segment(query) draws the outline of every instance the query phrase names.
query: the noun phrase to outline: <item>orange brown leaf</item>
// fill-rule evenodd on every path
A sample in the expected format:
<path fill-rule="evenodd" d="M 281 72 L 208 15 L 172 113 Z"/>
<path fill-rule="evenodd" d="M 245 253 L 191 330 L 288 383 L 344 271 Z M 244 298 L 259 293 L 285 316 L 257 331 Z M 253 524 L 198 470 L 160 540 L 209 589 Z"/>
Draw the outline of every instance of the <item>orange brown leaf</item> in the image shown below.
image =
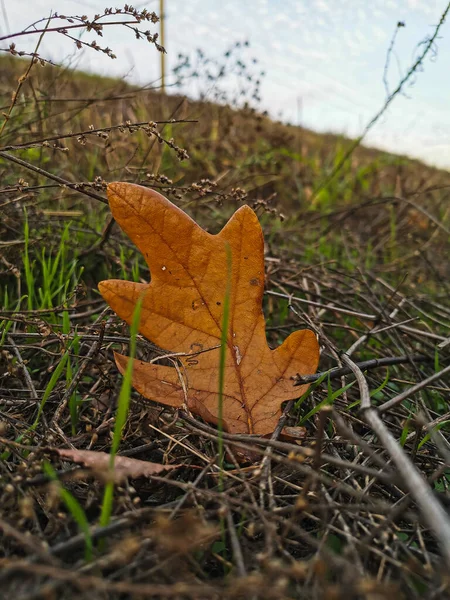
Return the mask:
<path fill-rule="evenodd" d="M 113 183 L 108 186 L 108 198 L 114 218 L 143 254 L 151 271 L 151 283 L 145 284 L 116 280 L 107 280 L 99 284 L 100 293 L 116 313 L 130 325 L 138 298 L 144 293 L 139 331 L 148 339 L 167 352 L 182 353 L 180 369 L 134 360 L 132 385 L 146 398 L 175 407 L 186 405 L 194 413 L 215 424 L 218 419 L 218 373 L 223 307 L 227 278 L 227 244 L 232 257 L 230 307 L 226 354 L 223 412 L 224 429 L 232 433 L 270 434 L 274 429 L 280 416 L 282 403 L 301 396 L 309 385 L 294 387 L 291 377 L 315 373 L 318 364 L 319 350 L 315 334 L 310 329 L 293 332 L 278 348 L 271 350 L 267 344 L 262 306 L 264 287 L 264 247 L 262 231 L 256 215 L 250 207 L 242 206 L 231 218 L 219 234 L 213 235 L 206 232 L 181 210 L 157 192 L 133 184 Z M 115 358 L 119 370 L 124 374 L 129 358 L 116 353 Z"/>

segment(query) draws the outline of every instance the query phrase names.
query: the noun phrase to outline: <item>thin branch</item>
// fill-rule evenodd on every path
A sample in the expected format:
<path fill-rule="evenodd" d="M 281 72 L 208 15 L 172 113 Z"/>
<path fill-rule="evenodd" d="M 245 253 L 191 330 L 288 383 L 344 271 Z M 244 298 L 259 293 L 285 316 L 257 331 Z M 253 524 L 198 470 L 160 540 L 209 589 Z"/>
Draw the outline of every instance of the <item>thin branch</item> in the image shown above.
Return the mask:
<path fill-rule="evenodd" d="M 33 57 L 28 66 L 25 72 L 18 80 L 18 84 L 16 89 L 12 96 L 12 100 L 7 113 L 3 113 L 4 119 L 0 129 L 0 137 L 1 137 L 7 124 L 11 117 L 12 111 L 13 111 L 18 97 L 23 84 L 27 80 L 32 68 L 35 63 L 35 58 Z M 38 50 L 42 42 L 44 36 L 48 28 L 48 25 L 50 21 L 51 16 L 47 21 L 47 23 L 45 27 L 42 31 L 40 35 L 33 54 L 37 56 Z"/>
<path fill-rule="evenodd" d="M 448 3 L 433 34 L 426 43 L 423 51 L 400 81 L 394 91 L 388 97 L 382 107 L 372 118 L 366 126 L 360 136 L 356 138 L 342 158 L 338 162 L 328 177 L 318 187 L 315 191 L 311 200 L 314 200 L 321 191 L 326 188 L 339 172 L 343 166 L 351 156 L 356 148 L 360 145 L 368 133 L 383 115 L 394 99 L 403 89 L 404 85 L 408 82 L 420 66 L 425 58 L 432 48 L 438 36 L 440 30 L 443 25 L 450 10 L 450 3 Z"/>
<path fill-rule="evenodd" d="M 111 126 L 86 130 L 78 132 L 69 132 L 58 134 L 30 142 L 18 144 L 13 144 L 2 147 L 0 151 L 7 151 L 38 147 L 49 142 L 79 137 L 83 137 L 88 135 L 105 134 L 118 130 L 141 127 L 152 125 L 165 124 L 190 123 L 196 123 L 199 121 L 194 119 L 187 120 L 183 120 L 169 119 L 171 120 L 156 121 L 148 122 L 150 121 L 127 123 L 123 123 Z"/>
<path fill-rule="evenodd" d="M 103 203 L 107 204 L 107 200 L 102 196 L 85 188 L 88 184 L 72 183 L 60 177 L 12 155 L 6 152 L 0 151 L 0 157 L 17 164 L 27 169 L 53 180 L 67 188 L 74 189 L 85 195 L 100 201 Z"/>
<path fill-rule="evenodd" d="M 416 362 L 432 362 L 434 359 L 428 356 L 419 354 L 415 355 L 404 355 L 396 357 L 387 357 L 379 359 L 372 359 L 356 363 L 357 367 L 363 371 L 400 364 Z M 336 368 L 310 375 L 296 375 L 294 386 L 302 385 L 306 383 L 311 383 L 316 381 L 327 374 L 329 379 L 336 379 L 353 372 L 352 368 L 348 366 L 344 367 Z"/>
<path fill-rule="evenodd" d="M 382 413 L 391 408 L 395 406 L 427 386 L 431 383 L 437 379 L 441 378 L 444 374 L 450 373 L 450 365 L 440 371 L 421 381 L 406 390 L 378 407 L 377 408 L 378 413 Z"/>
<path fill-rule="evenodd" d="M 400 445 L 394 438 L 380 417 L 376 409 L 372 408 L 368 384 L 360 368 L 344 353 L 341 358 L 352 370 L 357 380 L 361 396 L 361 410 L 365 420 L 375 433 L 379 441 L 389 454 L 401 475 L 405 485 L 417 504 L 425 521 L 432 530 L 440 545 L 445 562 L 450 568 L 450 520 L 447 513 L 434 495 L 429 485 L 417 468 L 410 460 Z"/>
<path fill-rule="evenodd" d="M 12 336 L 8 334 L 8 340 L 10 343 L 16 356 L 18 363 L 22 370 L 30 393 L 32 398 L 37 401 L 38 397 L 34 384 L 32 380 L 29 372 L 23 360 L 18 347 L 15 342 Z"/>

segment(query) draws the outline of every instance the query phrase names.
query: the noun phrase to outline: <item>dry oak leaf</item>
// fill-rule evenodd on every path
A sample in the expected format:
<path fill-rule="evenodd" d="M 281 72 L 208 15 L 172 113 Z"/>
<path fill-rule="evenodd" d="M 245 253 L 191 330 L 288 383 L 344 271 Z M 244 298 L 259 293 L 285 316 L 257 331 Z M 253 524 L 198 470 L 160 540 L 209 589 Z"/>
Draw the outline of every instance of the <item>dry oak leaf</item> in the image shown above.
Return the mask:
<path fill-rule="evenodd" d="M 305 392 L 309 385 L 294 387 L 292 378 L 297 374 L 306 375 L 316 372 L 319 359 L 319 346 L 315 335 L 310 329 L 293 332 L 278 348 L 271 350 L 267 344 L 262 306 L 264 287 L 264 246 L 262 230 L 256 215 L 250 207 L 244 206 L 237 210 L 219 234 L 213 235 L 206 232 L 181 210 L 157 192 L 134 184 L 113 183 L 108 186 L 108 199 L 114 218 L 143 254 L 151 271 L 151 283 L 145 284 L 116 280 L 107 280 L 99 284 L 100 291 L 106 301 L 120 317 L 130 325 L 138 298 L 144 293 L 139 331 L 148 339 L 167 352 L 187 354 L 178 358 L 182 364 L 181 369 L 134 360 L 132 384 L 146 398 L 175 407 L 187 406 L 191 412 L 214 424 L 218 423 L 218 394 L 219 358 L 224 299 L 227 279 L 227 244 L 231 251 L 231 292 L 226 357 L 223 410 L 223 425 L 228 432 L 265 435 L 273 432 L 279 419 L 283 402 L 297 398 Z M 115 353 L 116 366 L 124 374 L 129 358 Z"/>
<path fill-rule="evenodd" d="M 146 477 L 150 477 L 179 467 L 181 465 L 165 465 L 123 456 L 115 456 L 114 463 L 114 480 L 119 482 L 128 477 L 133 478 Z M 110 454 L 104 452 L 96 451 L 72 449 L 50 449 L 62 458 L 73 462 L 83 464 L 84 466 L 104 475 L 108 475 L 110 460 Z"/>

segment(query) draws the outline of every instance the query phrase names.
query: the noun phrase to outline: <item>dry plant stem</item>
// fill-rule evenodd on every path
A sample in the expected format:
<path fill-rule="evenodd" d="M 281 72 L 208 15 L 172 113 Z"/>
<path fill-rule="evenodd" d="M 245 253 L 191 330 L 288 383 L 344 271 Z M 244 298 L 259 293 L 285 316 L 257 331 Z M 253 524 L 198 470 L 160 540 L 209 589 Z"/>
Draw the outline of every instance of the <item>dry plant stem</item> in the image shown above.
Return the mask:
<path fill-rule="evenodd" d="M 428 338 L 435 340 L 441 341 L 446 339 L 445 337 L 431 332 L 426 331 L 413 328 L 406 325 L 402 325 L 397 328 L 404 332 L 409 333 Z"/>
<path fill-rule="evenodd" d="M 110 215 L 101 235 L 100 239 L 98 240 L 88 248 L 80 253 L 80 257 L 84 257 L 88 255 L 94 251 L 98 251 L 102 249 L 105 245 L 108 240 L 111 233 L 113 229 L 115 223 L 115 219 Z"/>
<path fill-rule="evenodd" d="M 93 129 L 72 133 L 69 132 L 51 136 L 30 142 L 14 145 L 7 145 L 2 147 L 1 150 L 5 151 L 25 149 L 33 147 L 39 147 L 48 142 L 74 138 L 81 136 L 94 135 L 101 133 L 107 133 L 129 127 L 128 123 L 124 123 L 113 126 Z M 171 119 L 169 120 L 152 122 L 157 125 L 164 124 L 196 123 L 198 120 L 181 120 Z M 133 122 L 131 127 L 141 127 L 150 125 L 148 120 L 143 122 Z"/>
<path fill-rule="evenodd" d="M 76 571 L 51 566 L 31 564 L 24 560 L 17 560 L 2 558 L 0 562 L 0 566 L 12 572 L 16 571 L 44 576 L 63 581 L 73 585 L 78 590 L 82 591 L 113 592 L 151 598 L 169 598 L 182 596 L 193 599 L 202 597 L 219 598 L 230 597 L 225 590 L 205 584 L 196 584 L 180 583 L 176 585 L 153 584 L 140 584 L 124 582 L 113 582 L 98 576 L 85 575 Z M 16 600 L 30 600 L 42 597 L 41 590 L 18 596 Z"/>
<path fill-rule="evenodd" d="M 34 536 L 28 531 L 24 533 L 15 528 L 15 527 L 0 517 L 0 529 L 3 533 L 5 537 L 10 537 L 20 544 L 24 550 L 33 553 L 46 563 L 58 565 L 58 562 L 41 542 L 36 540 Z"/>
<path fill-rule="evenodd" d="M 361 559 L 360 555 L 355 545 L 351 531 L 341 512 L 337 509 L 337 519 L 341 525 L 345 535 L 348 545 L 348 549 L 351 553 L 351 556 L 356 568 L 362 577 L 364 574 L 364 568 Z M 322 485 L 322 492 L 330 504 L 332 502 L 332 498 L 326 488 Z"/>
<path fill-rule="evenodd" d="M 16 103 L 18 96 L 24 82 L 27 80 L 32 68 L 35 63 L 34 56 L 30 61 L 25 73 L 19 78 L 17 87 L 13 95 L 11 104 L 7 113 L 3 113 L 4 117 L 4 120 L 0 129 L 0 137 L 1 137 L 7 124 L 11 117 L 12 112 Z M 49 18 L 45 27 L 42 31 L 40 35 L 33 54 L 37 55 L 38 50 L 44 36 L 47 31 L 50 20 Z"/>
<path fill-rule="evenodd" d="M 103 340 L 104 326 L 103 326 L 100 333 L 97 337 L 96 342 L 91 347 L 86 355 L 82 358 L 82 363 L 65 392 L 63 397 L 55 413 L 51 422 L 52 426 L 59 425 L 59 420 L 72 394 L 76 388 L 88 365 L 92 357 L 100 350 Z M 107 310 L 106 308 L 96 321 L 96 322 L 103 317 Z"/>
<path fill-rule="evenodd" d="M 396 405 L 400 403 L 422 389 L 428 386 L 429 384 L 445 375 L 445 374 L 450 373 L 450 365 L 440 371 L 427 378 L 411 387 L 406 390 L 378 407 L 377 408 L 378 413 L 382 413 Z"/>
<path fill-rule="evenodd" d="M 45 336 L 46 341 L 52 343 L 58 343 L 62 340 L 66 340 L 70 339 L 71 334 L 65 334 L 59 333 L 58 335 L 52 334 Z M 103 338 L 103 342 L 128 343 L 130 338 L 118 335 L 105 335 Z M 31 333 L 15 332 L 8 335 L 14 338 L 42 338 L 44 337 L 42 333 Z M 84 334 L 80 333 L 76 336 L 83 341 L 91 341 L 98 342 L 98 334 Z M 30 348 L 29 344 L 17 346 L 19 347 Z M 42 346 L 30 346 L 40 350 Z M 9 347 L 6 343 L 3 347 Z M 3 316 L 0 312 L 0 318 Z M 10 347 L 14 347 L 12 343 Z"/>
<path fill-rule="evenodd" d="M 316 436 L 314 442 L 314 453 L 312 461 L 312 469 L 310 474 L 306 479 L 302 487 L 302 491 L 300 497 L 306 502 L 309 493 L 315 491 L 318 486 L 319 481 L 316 475 L 319 471 L 321 465 L 323 461 L 322 458 L 322 446 L 324 438 L 324 429 L 326 420 L 331 411 L 331 407 L 327 406 L 320 410 L 315 419 L 316 421 Z"/>
<path fill-rule="evenodd" d="M 342 359 L 352 370 L 357 380 L 361 396 L 361 409 L 365 420 L 371 427 L 378 437 L 379 441 L 388 452 L 403 478 L 404 482 L 421 511 L 424 519 L 433 531 L 440 544 L 443 555 L 448 567 L 450 567 L 450 521 L 448 515 L 435 497 L 428 484 L 394 438 L 377 413 L 376 409 L 372 408 L 368 384 L 362 372 L 356 364 L 344 353 Z"/>
<path fill-rule="evenodd" d="M 404 355 L 396 357 L 386 357 L 379 359 L 372 359 L 356 363 L 361 370 L 367 370 L 406 363 L 417 362 L 432 362 L 434 359 L 430 356 L 418 354 L 416 355 Z M 299 385 L 316 381 L 326 374 L 331 380 L 339 378 L 344 375 L 352 374 L 353 370 L 349 367 L 337 367 L 328 371 L 320 372 L 312 375 L 298 376 L 294 385 Z"/>
<path fill-rule="evenodd" d="M 450 229 L 444 226 L 442 222 L 437 219 L 428 211 L 423 207 L 418 204 L 407 198 L 399 197 L 394 198 L 396 199 L 405 202 L 409 204 L 415 208 L 415 209 L 423 214 L 432 222 L 439 228 L 444 231 L 448 235 L 450 235 Z"/>
<path fill-rule="evenodd" d="M 112 533 L 134 523 L 140 522 L 145 515 L 152 515 L 155 508 L 146 508 L 138 511 L 133 511 L 125 516 L 120 518 L 117 522 L 109 526 L 108 531 Z M 281 514 L 266 513 L 257 507 L 256 503 L 250 504 L 244 502 L 239 498 L 229 497 L 229 503 L 246 511 L 249 515 L 254 510 L 262 520 L 265 514 L 276 520 L 281 527 L 285 522 L 285 518 Z M 340 568 L 344 568 L 348 567 L 348 563 L 344 560 L 335 554 L 330 552 L 324 547 L 322 551 L 326 560 L 332 565 Z M 311 544 L 317 549 L 319 545 L 316 539 L 294 523 L 290 526 L 307 544 Z M 70 541 L 57 545 L 61 552 L 66 552 L 69 546 L 73 549 L 76 540 L 76 547 L 83 543 L 82 536 L 78 535 Z M 186 491 L 190 489 L 190 484 L 186 484 L 181 482 L 168 480 L 158 477 L 154 477 L 155 481 L 164 482 Z M 204 497 L 217 500 L 221 497 L 216 491 L 199 489 L 195 492 Z M 103 529 L 99 534 L 105 535 L 106 529 Z M 56 554 L 56 546 L 50 551 Z M 334 529 L 340 534 L 343 534 L 340 530 Z M 354 541 L 359 544 L 359 540 L 355 539 Z M 101 528 L 94 528 L 96 532 Z M 389 561 L 393 562 L 388 556 Z"/>
<path fill-rule="evenodd" d="M 293 460 L 277 455 L 271 457 L 274 460 L 292 466 L 296 455 L 306 458 L 312 459 L 314 455 L 314 451 L 312 449 L 274 440 L 248 435 L 233 435 L 223 432 L 224 439 L 229 441 L 232 445 L 247 451 L 258 452 L 264 455 L 264 451 L 259 447 L 260 445 L 291 453 L 293 456 Z M 390 472 L 384 474 L 372 468 L 350 462 L 322 452 L 322 461 L 343 469 L 350 469 L 369 476 L 377 478 L 389 484 L 395 483 L 395 475 Z M 181 411 L 180 415 L 192 431 L 200 433 L 210 439 L 217 441 L 217 431 L 197 421 Z M 311 468 L 304 464 L 296 464 L 295 468 L 306 474 L 311 474 Z M 354 490 L 350 488 L 347 491 L 354 496 Z M 313 471 L 317 477 L 321 475 Z"/>
<path fill-rule="evenodd" d="M 176 505 L 170 515 L 170 519 L 174 519 L 176 515 L 190 496 L 192 495 L 198 485 L 204 478 L 209 472 L 212 469 L 216 459 L 213 457 L 208 464 L 207 463 L 200 473 L 192 483 L 192 489 L 185 493 L 176 503 Z"/>
<path fill-rule="evenodd" d="M 366 455 L 370 458 L 372 462 L 376 463 L 380 468 L 382 470 L 386 469 L 387 465 L 386 460 L 372 448 L 369 443 L 356 434 L 350 426 L 348 425 L 337 411 L 333 408 L 333 420 L 335 423 L 337 428 L 346 439 L 353 442 L 357 446 L 359 446 L 364 453 Z"/>
<path fill-rule="evenodd" d="M 173 442 L 174 446 L 178 445 L 189 451 L 193 452 L 197 456 L 209 466 L 210 462 L 205 455 L 199 452 L 194 450 L 179 440 L 165 432 L 159 429 L 150 423 L 149 422 L 148 427 L 162 435 L 168 439 Z"/>
<path fill-rule="evenodd" d="M 405 85 L 416 72 L 422 64 L 426 56 L 432 49 L 440 30 L 444 23 L 450 10 L 450 3 L 448 3 L 442 14 L 439 22 L 434 31 L 432 36 L 424 43 L 425 48 L 412 65 L 394 90 L 388 97 L 380 110 L 376 113 L 365 127 L 362 133 L 351 145 L 325 180 L 317 188 L 313 193 L 312 200 L 316 198 L 320 191 L 327 187 L 328 185 L 340 171 L 343 166 L 353 153 L 356 148 L 362 143 L 368 133 L 386 111 L 397 95 L 401 93 Z"/>
<path fill-rule="evenodd" d="M 381 328 L 377 326 L 373 328 L 356 340 L 351 347 L 346 350 L 346 355 L 349 357 L 362 345 L 367 341 L 368 341 L 371 336 L 376 335 L 380 329 L 385 330 L 397 327 L 401 325 L 400 323 L 394 323 L 387 327 Z M 395 318 L 398 311 L 405 299 L 402 299 L 399 305 L 389 314 L 388 318 L 390 322 Z M 397 292 L 395 291 L 393 294 Z"/>
<path fill-rule="evenodd" d="M 290 304 L 294 301 L 294 302 L 303 303 L 312 306 L 329 310 L 335 312 L 346 314 L 360 318 L 364 319 L 373 320 L 377 319 L 377 315 L 369 314 L 333 306 L 332 304 L 326 304 L 319 302 L 308 300 L 294 296 L 290 294 L 281 293 L 268 290 L 264 293 L 267 295 L 272 295 L 270 296 L 280 297 L 288 300 Z"/>
<path fill-rule="evenodd" d="M 286 299 L 290 302 L 297 302 L 325 309 L 331 312 L 346 314 L 352 316 L 362 319 L 366 319 L 370 321 L 379 320 L 381 315 L 361 312 L 334 306 L 333 304 L 325 304 L 320 302 L 312 301 L 290 295 L 272 291 L 265 291 L 265 295 L 270 295 Z M 411 333 L 441 341 L 448 339 L 444 336 L 439 335 L 426 331 L 413 328 L 406 325 L 398 325 L 398 329 L 407 333 Z"/>
<path fill-rule="evenodd" d="M 82 252 L 80 256 L 85 256 L 96 250 L 102 249 L 109 239 L 115 222 L 115 218 L 111 215 L 105 227 L 100 239 L 89 248 Z M 173 113 L 170 119 L 166 121 L 155 121 L 154 124 L 163 124 L 186 123 L 198 122 L 195 120 L 176 120 L 174 116 L 183 102 L 183 99 Z M 134 123 L 133 126 L 145 125 L 149 124 L 144 122 L 142 123 Z M 159 138 L 154 135 L 153 139 L 154 144 Z M 121 125 L 117 126 L 114 126 L 111 130 L 115 128 L 119 128 L 123 127 Z M 145 157 L 147 160 L 150 149 Z M 85 133 L 89 133 L 93 130 L 90 130 Z M 142 164 L 142 167 L 145 163 L 145 159 Z M 103 131 L 101 128 L 97 132 Z"/>
<path fill-rule="evenodd" d="M 272 452 L 271 446 L 267 446 L 260 465 L 261 473 L 259 488 L 260 488 L 260 503 L 263 508 L 264 504 L 264 496 L 267 489 L 268 483 L 270 476 L 271 465 L 270 460 Z M 285 424 L 290 411 L 294 405 L 294 401 L 289 401 L 284 408 L 282 415 L 274 431 L 271 436 L 271 441 L 276 441 L 278 438 Z"/>
<path fill-rule="evenodd" d="M 94 526 L 90 528 L 90 533 L 93 540 L 97 539 L 118 533 L 129 527 L 143 522 L 147 517 L 152 518 L 159 508 L 168 511 L 178 505 L 179 501 L 173 501 L 158 507 L 147 507 L 127 512 L 113 520 L 109 525 L 104 527 L 98 526 Z M 57 543 L 49 549 L 50 554 L 54 556 L 64 556 L 82 547 L 84 543 L 84 534 L 78 533 L 67 540 Z M 212 490 L 193 489 L 192 484 L 187 484 L 180 482 L 176 482 L 166 481 L 166 483 L 175 485 L 185 492 L 185 496 L 190 493 L 198 494 L 202 496 L 216 500 L 223 500 L 223 496 Z M 251 505 L 247 505 L 238 499 L 231 499 L 231 503 L 237 507 L 245 508 L 247 512 L 252 509 L 256 510 L 260 519 L 263 523 L 267 522 L 266 517 L 270 516 L 270 514 L 258 508 L 256 501 L 250 493 L 253 501 Z M 280 526 L 283 525 L 281 513 L 280 514 L 279 520 Z M 33 561 L 37 559 L 37 555 L 28 558 Z M 165 481 L 161 478 L 154 478 L 160 482 Z M 344 565 L 336 556 L 339 564 Z"/>
<path fill-rule="evenodd" d="M 227 503 L 250 512 L 254 511 L 259 519 L 263 520 L 265 515 L 272 518 L 281 526 L 285 524 L 285 517 L 272 512 L 266 511 L 260 508 L 254 503 L 250 504 L 246 501 L 238 497 L 234 497 L 230 495 L 227 499 Z M 320 543 L 315 536 L 309 533 L 301 527 L 297 526 L 296 522 L 290 525 L 296 533 L 308 544 L 317 549 L 320 547 Z M 347 562 L 338 555 L 324 547 L 322 551 L 325 558 L 330 564 L 340 568 L 348 567 Z M 217 491 L 209 489 L 199 489 L 195 492 L 206 498 L 211 498 L 215 501 L 223 502 L 223 494 Z M 180 489 L 186 490 L 190 484 L 174 480 L 170 480 L 159 476 L 155 476 L 151 478 L 158 482 L 162 482 Z"/>
<path fill-rule="evenodd" d="M 79 381 L 83 375 L 89 363 L 89 360 L 93 357 L 95 353 L 99 351 L 102 342 L 99 339 L 100 343 L 96 343 L 92 345 L 87 355 L 83 358 L 83 362 L 72 380 L 70 385 L 66 390 L 62 399 L 58 407 L 55 412 L 52 420 L 51 425 L 57 425 L 62 414 L 66 407 L 70 397 L 74 391 L 77 386 Z"/>
<path fill-rule="evenodd" d="M 81 193 L 92 198 L 100 201 L 103 203 L 108 204 L 105 198 L 85 188 L 83 184 L 72 183 L 60 177 L 33 165 L 6 152 L 0 151 L 0 157 L 4 158 L 5 160 L 13 162 L 27 169 L 35 172 L 42 176 L 49 178 L 66 187 L 75 189 Z"/>
<path fill-rule="evenodd" d="M 432 314 L 425 310 L 419 306 L 409 298 L 394 288 L 388 283 L 378 276 L 377 278 L 373 277 L 374 282 L 380 283 L 382 285 L 391 292 L 395 292 L 397 296 L 401 297 L 405 304 L 407 304 L 423 315 L 428 319 L 444 327 L 449 328 L 449 322 L 444 322 L 437 318 Z M 438 306 L 446 312 L 447 312 L 447 309 L 441 305 Z"/>
<path fill-rule="evenodd" d="M 442 457 L 447 467 L 450 467 L 450 445 L 447 439 L 443 435 L 439 435 L 441 432 L 434 431 L 433 427 L 428 426 L 427 428 L 432 439 L 438 451 Z"/>
<path fill-rule="evenodd" d="M 227 521 L 228 531 L 232 548 L 234 558 L 236 562 L 237 569 L 239 577 L 245 577 L 247 574 L 244 561 L 242 550 L 236 530 L 231 510 L 228 508 L 226 517 Z"/>
<path fill-rule="evenodd" d="M 37 401 L 39 400 L 36 390 L 28 370 L 22 358 L 19 350 L 13 338 L 8 334 L 8 340 L 13 348 L 13 350 L 16 356 L 18 363 L 22 370 L 32 398 Z"/>
<path fill-rule="evenodd" d="M 59 26 L 51 27 L 46 26 L 44 29 L 37 29 L 35 25 L 47 19 L 43 18 L 29 26 L 24 30 L 20 32 L 17 32 L 0 37 L 0 41 L 2 41 L 35 34 L 56 33 L 61 33 L 65 35 L 65 31 L 80 29 L 87 29 L 87 22 L 83 22 L 71 25 L 64 24 Z M 126 25 L 128 26 L 141 24 L 141 20 L 129 21 L 125 21 L 111 21 L 102 23 L 102 27 L 109 26 Z M 99 23 L 100 19 L 96 17 L 90 24 Z M 52 14 L 48 20 L 49 21 L 59 17 L 54 14 Z M 130 16 L 126 13 L 121 13 L 125 16 Z M 104 16 L 105 15 L 101 15 L 100 18 Z"/>
<path fill-rule="evenodd" d="M 62 312 L 76 313 L 73 318 L 81 314 L 76 312 L 79 306 L 87 305 L 94 305 L 103 304 L 103 300 L 100 299 L 81 303 L 77 306 L 73 306 L 65 307 L 62 305 L 49 309 L 31 309 L 33 310 L 24 309 L 19 311 L 15 310 L 2 310 L 0 313 L 0 318 L 10 318 L 10 315 L 33 315 L 56 314 Z M 18 335 L 24 337 L 43 337 L 39 332 L 31 333 L 15 332 L 14 335 Z M 84 312 L 84 316 L 90 316 L 90 314 L 94 314 L 89 311 L 89 314 Z M 22 239 L 17 243 L 25 243 Z"/>
<path fill-rule="evenodd" d="M 441 349 L 445 348 L 446 346 L 450 344 L 450 337 L 449 337 L 445 339 L 439 344 L 438 343 L 438 348 Z"/>
<path fill-rule="evenodd" d="M 315 453 L 313 461 L 313 469 L 317 471 L 319 470 L 322 463 L 322 447 L 324 438 L 325 428 L 326 421 L 332 410 L 331 406 L 327 406 L 322 408 L 319 412 L 318 417 L 318 421 L 317 432 L 315 442 Z"/>

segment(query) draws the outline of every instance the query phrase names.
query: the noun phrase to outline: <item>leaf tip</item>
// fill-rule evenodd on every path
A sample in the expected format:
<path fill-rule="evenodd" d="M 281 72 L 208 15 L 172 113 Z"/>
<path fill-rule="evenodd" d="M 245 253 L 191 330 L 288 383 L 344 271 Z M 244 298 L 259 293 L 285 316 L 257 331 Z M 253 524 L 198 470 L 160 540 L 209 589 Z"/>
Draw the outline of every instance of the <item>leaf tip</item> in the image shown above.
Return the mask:
<path fill-rule="evenodd" d="M 121 284 L 125 283 L 120 280 L 104 280 L 98 283 L 98 289 L 102 297 L 107 304 L 114 310 L 116 310 L 114 302 L 117 298 L 117 293 L 120 288 Z"/>
<path fill-rule="evenodd" d="M 108 302 L 108 296 L 112 289 L 111 282 L 112 284 L 112 280 L 104 280 L 98 283 L 98 289 L 104 300 Z"/>
<path fill-rule="evenodd" d="M 122 197 L 125 195 L 127 186 L 131 185 L 123 182 L 112 182 L 107 185 L 107 191 L 108 199 L 111 200 L 111 196 L 118 196 Z"/>
<path fill-rule="evenodd" d="M 124 375 L 128 362 L 130 359 L 129 357 L 118 353 L 118 352 L 113 351 L 114 357 L 114 359 L 117 367 L 121 374 Z"/>

